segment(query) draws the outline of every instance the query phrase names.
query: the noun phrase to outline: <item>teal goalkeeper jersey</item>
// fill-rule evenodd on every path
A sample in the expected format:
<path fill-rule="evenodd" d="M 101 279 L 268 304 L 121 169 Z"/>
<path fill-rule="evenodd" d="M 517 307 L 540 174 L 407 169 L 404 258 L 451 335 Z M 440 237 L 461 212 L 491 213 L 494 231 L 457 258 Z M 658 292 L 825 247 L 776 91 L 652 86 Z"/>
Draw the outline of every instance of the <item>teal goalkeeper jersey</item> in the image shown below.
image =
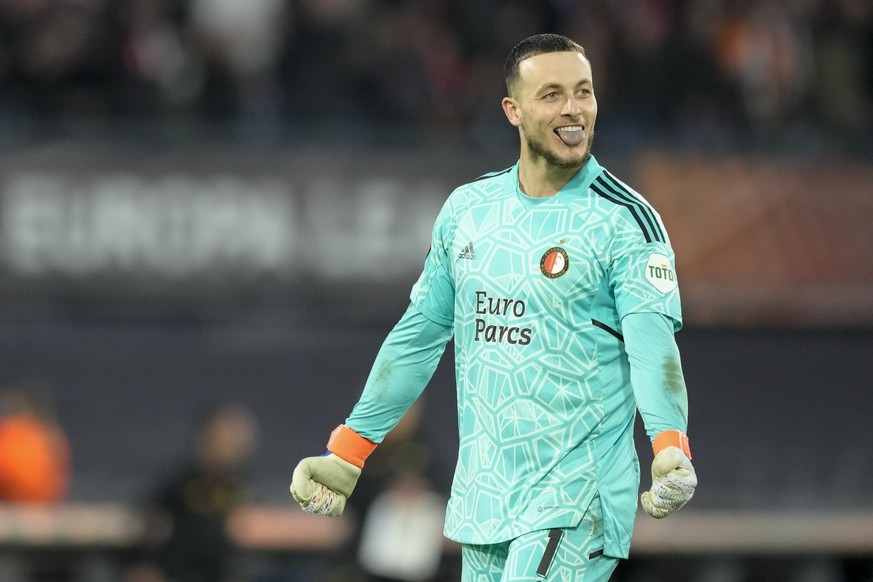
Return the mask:
<path fill-rule="evenodd" d="M 445 536 L 465 544 L 497 543 L 534 530 L 578 525 L 595 496 L 600 495 L 604 516 L 605 553 L 612 556 L 627 557 L 639 485 L 639 466 L 633 443 L 633 424 L 637 410 L 622 333 L 622 319 L 632 313 L 654 313 L 668 317 L 677 331 L 682 322 L 673 253 L 659 216 L 641 196 L 607 172 L 593 157 L 555 197 L 530 199 L 518 190 L 517 165 L 460 187 L 451 194 L 436 221 L 430 250 L 422 273 L 411 294 L 412 308 L 454 334 L 459 436 L 459 453 L 446 517 Z M 346 423 L 369 438 L 381 440 L 384 430 L 372 428 L 381 402 L 369 389 Z M 655 412 L 665 428 L 685 429 L 687 418 L 685 409 L 666 399 Z M 414 401 L 429 375 L 410 388 Z M 385 372 L 375 368 L 368 385 Z"/>

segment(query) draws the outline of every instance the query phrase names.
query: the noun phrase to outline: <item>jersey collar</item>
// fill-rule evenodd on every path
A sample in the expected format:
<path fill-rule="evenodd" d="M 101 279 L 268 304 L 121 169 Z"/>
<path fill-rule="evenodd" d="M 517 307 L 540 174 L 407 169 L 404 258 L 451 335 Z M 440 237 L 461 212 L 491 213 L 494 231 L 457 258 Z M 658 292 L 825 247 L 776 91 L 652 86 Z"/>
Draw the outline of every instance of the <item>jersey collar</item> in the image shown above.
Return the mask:
<path fill-rule="evenodd" d="M 603 170 L 592 153 L 587 161 L 562 189 L 557 192 L 555 196 L 543 198 L 535 198 L 527 196 L 520 191 L 518 177 L 519 163 L 518 160 L 505 177 L 504 191 L 508 193 L 515 193 L 520 201 L 525 204 L 536 205 L 552 200 L 567 200 L 579 197 L 585 193 L 595 178 L 601 174 Z"/>

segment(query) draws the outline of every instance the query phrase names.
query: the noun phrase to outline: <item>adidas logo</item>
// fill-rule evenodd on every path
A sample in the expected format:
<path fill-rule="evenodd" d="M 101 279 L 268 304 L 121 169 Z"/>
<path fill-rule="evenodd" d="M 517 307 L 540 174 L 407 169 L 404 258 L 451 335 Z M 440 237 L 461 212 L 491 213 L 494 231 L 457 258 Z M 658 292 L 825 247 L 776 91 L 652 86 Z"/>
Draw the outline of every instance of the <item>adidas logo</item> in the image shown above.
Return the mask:
<path fill-rule="evenodd" d="M 476 260 L 476 255 L 473 247 L 473 243 L 469 242 L 461 251 L 458 255 L 458 259 Z"/>

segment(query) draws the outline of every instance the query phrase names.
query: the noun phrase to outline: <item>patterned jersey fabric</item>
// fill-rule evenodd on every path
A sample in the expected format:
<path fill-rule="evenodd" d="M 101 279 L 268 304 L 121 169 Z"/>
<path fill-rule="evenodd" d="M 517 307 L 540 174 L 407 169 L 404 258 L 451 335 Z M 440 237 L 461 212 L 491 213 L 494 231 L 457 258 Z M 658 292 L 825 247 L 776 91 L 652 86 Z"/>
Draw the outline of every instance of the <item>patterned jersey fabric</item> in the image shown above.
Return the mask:
<path fill-rule="evenodd" d="M 517 165 L 460 187 L 452 193 L 438 216 L 426 265 L 411 294 L 412 304 L 430 320 L 454 328 L 460 450 L 446 520 L 446 536 L 459 542 L 478 544 L 500 542 L 537 529 L 574 526 L 581 520 L 591 500 L 601 491 L 607 555 L 627 555 L 640 474 L 632 437 L 635 407 L 622 335 L 622 318 L 631 313 L 658 313 L 671 318 L 677 330 L 682 322 L 672 249 L 658 215 L 641 196 L 607 172 L 592 156 L 574 178 L 553 197 L 534 199 L 518 191 Z"/>

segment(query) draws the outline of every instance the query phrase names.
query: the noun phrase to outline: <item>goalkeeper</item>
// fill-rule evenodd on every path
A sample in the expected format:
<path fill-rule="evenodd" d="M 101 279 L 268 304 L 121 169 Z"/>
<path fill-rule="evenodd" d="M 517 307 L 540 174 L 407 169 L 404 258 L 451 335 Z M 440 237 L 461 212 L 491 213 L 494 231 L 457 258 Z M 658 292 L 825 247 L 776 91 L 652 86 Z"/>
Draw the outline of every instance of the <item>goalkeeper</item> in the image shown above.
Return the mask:
<path fill-rule="evenodd" d="M 293 473 L 291 492 L 306 512 L 340 516 L 370 453 L 406 412 L 427 385 L 449 340 L 454 338 L 460 448 L 446 515 L 444 534 L 462 545 L 462 582 L 517 582 L 525 579 L 607 581 L 620 559 L 628 556 L 641 474 L 633 440 L 634 419 L 638 410 L 653 444 L 650 488 L 641 495 L 643 511 L 658 519 L 669 515 L 690 500 L 697 483 L 687 437 L 687 395 L 674 333 L 682 326 L 673 252 L 659 216 L 643 198 L 600 165 L 591 153 L 597 109 L 591 66 L 582 47 L 564 36 L 545 34 L 526 38 L 511 50 L 503 67 L 508 93 L 501 104 L 508 120 L 520 133 L 520 158 L 514 166 L 482 177 L 453 191 L 438 216 L 423 271 L 411 294 L 411 304 L 382 345 L 357 405 L 329 437 L 327 455 L 302 459 Z"/>

